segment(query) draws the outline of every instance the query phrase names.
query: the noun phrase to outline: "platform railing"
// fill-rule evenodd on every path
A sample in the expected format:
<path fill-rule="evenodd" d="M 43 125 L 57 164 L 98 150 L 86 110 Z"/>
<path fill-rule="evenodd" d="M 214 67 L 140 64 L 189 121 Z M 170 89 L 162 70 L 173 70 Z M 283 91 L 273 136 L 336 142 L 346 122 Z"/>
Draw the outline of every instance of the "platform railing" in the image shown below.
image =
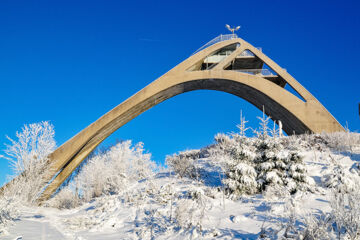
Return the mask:
<path fill-rule="evenodd" d="M 245 50 L 239 54 L 239 56 L 244 57 L 251 57 L 255 56 L 252 52 L 248 50 Z"/>
<path fill-rule="evenodd" d="M 238 38 L 239 37 L 235 34 L 228 34 L 224 35 L 221 35 L 213 39 L 207 43 L 197 50 L 191 55 L 193 55 L 208 47 L 217 43 L 220 42 L 224 41 Z"/>
<path fill-rule="evenodd" d="M 239 69 L 237 70 L 233 70 L 236 71 L 249 74 L 254 75 L 271 76 L 278 76 L 273 73 L 273 72 L 268 69 Z"/>
<path fill-rule="evenodd" d="M 217 37 L 213 39 L 207 43 L 197 50 L 191 55 L 193 55 L 201 51 L 206 48 L 219 42 L 225 41 L 233 39 L 235 39 L 240 38 L 235 34 L 227 34 L 223 35 L 220 35 Z M 248 50 L 246 50 L 239 55 L 241 56 L 253 56 L 255 55 Z M 262 48 L 261 47 L 257 47 L 255 48 L 262 52 Z"/>

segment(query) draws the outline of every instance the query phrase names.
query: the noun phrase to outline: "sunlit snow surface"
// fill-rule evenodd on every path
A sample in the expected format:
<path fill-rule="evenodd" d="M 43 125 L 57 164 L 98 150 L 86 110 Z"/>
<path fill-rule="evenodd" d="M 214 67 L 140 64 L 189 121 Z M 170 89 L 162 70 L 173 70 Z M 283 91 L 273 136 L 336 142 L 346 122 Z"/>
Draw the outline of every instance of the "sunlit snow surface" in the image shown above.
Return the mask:
<path fill-rule="evenodd" d="M 262 229 L 266 229 L 268 236 L 279 234 L 289 219 L 289 202 L 293 203 L 293 210 L 298 220 L 295 224 L 299 227 L 303 224 L 301 218 L 309 214 L 319 214 L 330 210 L 329 201 L 330 190 L 322 186 L 321 179 L 327 174 L 333 172 L 334 165 L 329 159 L 337 162 L 345 169 L 350 170 L 353 165 L 360 162 L 360 152 L 358 148 L 351 153 L 345 153 L 325 151 L 307 150 L 302 152 L 309 176 L 314 180 L 314 193 L 296 193 L 290 202 L 272 193 L 261 195 L 245 196 L 235 202 L 224 197 L 220 179 L 222 175 L 216 167 L 210 165 L 208 159 L 200 159 L 198 164 L 201 174 L 201 179 L 193 180 L 186 178 L 180 179 L 167 170 L 158 173 L 154 179 L 145 180 L 128 187 L 122 194 L 102 197 L 77 208 L 69 210 L 62 210 L 44 207 L 20 209 L 20 217 L 7 230 L 1 239 L 54 239 L 152 239 L 184 239 L 259 239 Z M 181 209 L 193 209 L 193 215 L 184 213 L 184 217 L 193 217 L 201 227 L 201 231 L 196 226 L 185 230 L 174 223 L 176 214 L 181 214 Z M 201 193 L 204 197 L 199 204 L 191 207 L 193 200 L 189 199 L 189 193 Z M 349 184 L 357 184 L 350 181 Z"/>

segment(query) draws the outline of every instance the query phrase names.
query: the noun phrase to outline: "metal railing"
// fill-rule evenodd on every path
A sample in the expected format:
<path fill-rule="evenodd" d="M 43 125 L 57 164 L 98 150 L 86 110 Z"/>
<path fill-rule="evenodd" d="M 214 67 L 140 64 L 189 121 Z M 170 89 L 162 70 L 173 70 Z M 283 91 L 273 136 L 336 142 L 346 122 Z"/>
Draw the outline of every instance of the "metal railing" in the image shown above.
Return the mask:
<path fill-rule="evenodd" d="M 193 55 L 208 47 L 217 43 L 220 42 L 228 40 L 240 38 L 235 34 L 226 34 L 224 35 L 220 35 L 217 37 L 213 39 L 207 43 L 197 50 L 191 55 Z M 238 56 L 253 56 L 255 55 L 248 50 L 245 50 Z M 257 47 L 255 48 L 262 52 L 262 48 L 261 47 Z"/>
<path fill-rule="evenodd" d="M 246 50 L 242 52 L 238 55 L 240 56 L 243 57 L 248 57 L 249 56 L 254 57 L 255 56 L 250 50 Z M 261 47 L 257 47 L 255 48 L 262 52 L 262 48 Z"/>
<path fill-rule="evenodd" d="M 217 43 L 220 42 L 233 39 L 237 39 L 239 37 L 235 34 L 228 34 L 224 35 L 221 35 L 213 39 L 207 43 L 197 50 L 191 55 L 193 55 L 208 47 Z"/>
<path fill-rule="evenodd" d="M 254 56 L 254 55 L 251 51 L 247 50 L 244 51 L 240 53 L 242 54 L 239 54 L 239 56 Z"/>
<path fill-rule="evenodd" d="M 271 76 L 277 76 L 277 75 L 273 73 L 273 72 L 268 69 L 240 69 L 238 70 L 234 70 L 236 71 L 249 74 L 254 75 Z"/>

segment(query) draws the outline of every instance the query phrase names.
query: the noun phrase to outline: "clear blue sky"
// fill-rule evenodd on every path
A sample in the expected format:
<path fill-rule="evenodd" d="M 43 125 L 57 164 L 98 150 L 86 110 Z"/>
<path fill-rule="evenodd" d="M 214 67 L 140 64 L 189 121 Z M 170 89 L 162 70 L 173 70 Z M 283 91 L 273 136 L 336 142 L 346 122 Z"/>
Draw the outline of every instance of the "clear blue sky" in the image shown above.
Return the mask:
<path fill-rule="evenodd" d="M 0 5 L 0 78 L 1 86 L 0 149 L 6 141 L 5 135 L 12 137 L 24 124 L 48 120 L 55 125 L 57 144 L 61 144 L 105 113 L 182 61 L 208 41 L 220 34 L 227 33 L 224 24 L 241 25 L 239 36 L 254 45 L 263 48 L 263 52 L 284 68 L 302 84 L 344 125 L 348 122 L 350 130 L 360 131 L 358 108 L 360 100 L 360 76 L 359 71 L 360 39 L 360 1 L 222 1 L 180 1 L 63 1 L 1 0 Z M 131 139 L 144 142 L 146 150 L 152 152 L 154 161 L 163 162 L 166 155 L 189 148 L 199 148 L 213 142 L 213 136 L 218 132 L 235 131 L 241 108 L 252 126 L 257 126 L 256 117 L 262 112 L 240 98 L 224 93 L 212 91 L 194 91 L 173 98 L 160 104 L 141 115 L 117 131 L 105 144 L 109 144 L 117 139 Z M 9 170 L 7 162 L 3 159 L 0 163 L 0 183 L 4 182 Z"/>

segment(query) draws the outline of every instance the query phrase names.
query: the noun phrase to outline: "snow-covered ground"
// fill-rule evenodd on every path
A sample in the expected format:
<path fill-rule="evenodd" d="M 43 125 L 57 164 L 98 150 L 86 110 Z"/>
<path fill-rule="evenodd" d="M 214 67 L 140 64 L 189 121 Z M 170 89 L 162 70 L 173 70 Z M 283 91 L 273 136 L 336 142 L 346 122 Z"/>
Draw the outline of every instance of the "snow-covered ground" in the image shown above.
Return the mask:
<path fill-rule="evenodd" d="M 222 180 L 224 174 L 216 164 L 212 164 L 212 159 L 206 156 L 196 160 L 196 168 L 199 175 L 192 178 L 185 177 L 181 178 L 169 169 L 162 170 L 150 179 L 143 180 L 124 186 L 124 190 L 116 194 L 101 196 L 72 209 L 60 209 L 48 207 L 19 207 L 17 219 L 8 225 L 0 237 L 2 239 L 90 239 L 238 239 L 283 239 L 285 231 L 291 239 L 289 228 L 294 227 L 299 230 L 305 227 L 305 219 L 312 215 L 318 216 L 331 211 L 330 203 L 333 190 L 323 184 L 340 179 L 349 186 L 358 187 L 360 155 L 360 147 L 356 146 L 350 151 L 341 152 L 330 148 L 324 148 L 317 146 L 314 142 L 313 146 L 303 148 L 299 154 L 303 156 L 308 176 L 313 179 L 312 191 L 299 191 L 292 195 L 280 193 L 282 191 L 268 190 L 262 194 L 244 195 L 234 201 L 225 195 Z"/>

